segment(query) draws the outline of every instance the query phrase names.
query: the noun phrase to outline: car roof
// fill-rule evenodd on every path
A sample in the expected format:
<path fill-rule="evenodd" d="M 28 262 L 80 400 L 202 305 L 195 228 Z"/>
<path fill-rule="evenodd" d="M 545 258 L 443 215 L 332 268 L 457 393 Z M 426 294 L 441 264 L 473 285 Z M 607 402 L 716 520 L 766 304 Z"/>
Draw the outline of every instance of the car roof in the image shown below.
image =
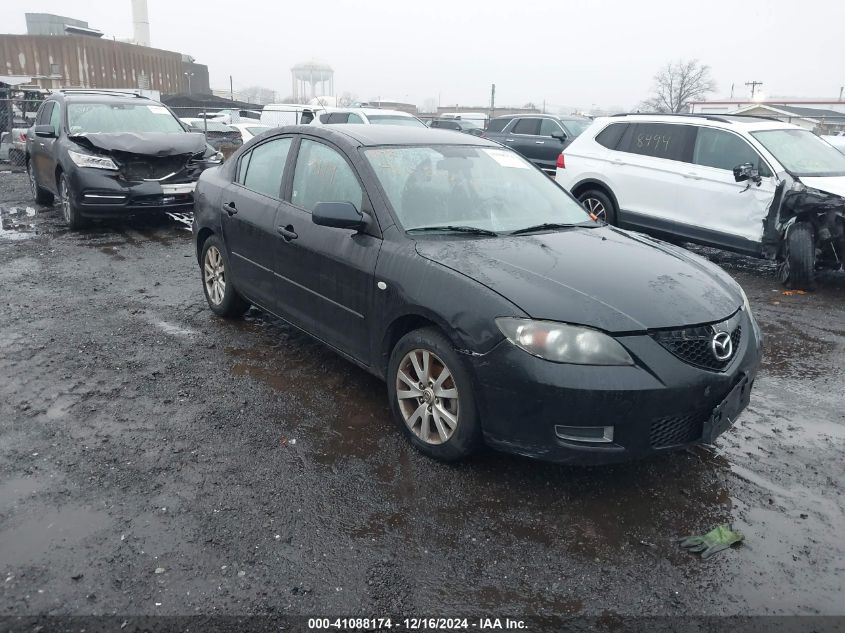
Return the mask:
<path fill-rule="evenodd" d="M 352 141 L 358 145 L 365 146 L 404 145 L 468 145 L 501 148 L 499 144 L 482 138 L 448 130 L 438 130 L 425 127 L 392 126 L 384 125 L 336 124 L 329 126 L 303 125 L 295 126 L 286 126 L 278 129 L 291 134 L 291 132 L 321 137 L 341 143 L 348 143 Z"/>
<path fill-rule="evenodd" d="M 105 102 L 114 103 L 126 103 L 148 105 L 163 105 L 158 102 L 145 96 L 133 94 L 128 92 L 122 92 L 98 91 L 93 89 L 89 90 L 65 91 L 58 91 L 50 93 L 46 100 L 63 100 L 71 102 L 90 103 L 101 103 Z"/>
<path fill-rule="evenodd" d="M 793 129 L 801 127 L 771 117 L 747 115 L 727 114 L 683 113 L 672 114 L 660 113 L 623 113 L 604 118 L 609 122 L 622 121 L 634 121 L 672 123 L 706 124 L 712 126 L 738 130 Z"/>

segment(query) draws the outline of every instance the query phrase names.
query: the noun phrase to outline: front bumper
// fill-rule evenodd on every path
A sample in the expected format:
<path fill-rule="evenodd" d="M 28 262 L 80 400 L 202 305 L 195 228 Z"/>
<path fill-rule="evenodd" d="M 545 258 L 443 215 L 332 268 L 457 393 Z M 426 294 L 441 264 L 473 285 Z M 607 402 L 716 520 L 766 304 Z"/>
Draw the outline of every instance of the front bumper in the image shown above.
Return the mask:
<path fill-rule="evenodd" d="M 126 181 L 115 172 L 89 168 L 76 168 L 69 173 L 70 182 L 75 205 L 84 217 L 95 218 L 116 217 L 154 212 L 189 212 L 193 210 L 194 198 L 193 193 L 199 173 L 192 179 L 182 178 L 177 182 L 141 181 Z"/>
<path fill-rule="evenodd" d="M 748 315 L 741 313 L 744 335 L 730 363 L 721 372 L 700 369 L 677 358 L 648 334 L 617 337 L 635 359 L 636 366 L 618 367 L 583 366 L 552 363 L 532 356 L 505 340 L 487 354 L 468 357 L 473 369 L 480 417 L 485 440 L 489 445 L 505 451 L 556 462 L 579 464 L 601 464 L 632 460 L 711 440 L 730 426 L 714 420 L 714 412 L 721 404 L 720 413 L 730 404 L 732 419 L 745 406 L 760 363 L 762 351 L 757 328 L 751 325 Z M 612 441 L 581 441 L 560 438 L 559 434 L 570 435 L 563 427 L 600 428 L 612 427 Z M 726 404 L 726 399 L 741 382 L 748 391 L 738 388 Z M 601 437 L 607 433 L 596 432 L 594 436 Z"/>

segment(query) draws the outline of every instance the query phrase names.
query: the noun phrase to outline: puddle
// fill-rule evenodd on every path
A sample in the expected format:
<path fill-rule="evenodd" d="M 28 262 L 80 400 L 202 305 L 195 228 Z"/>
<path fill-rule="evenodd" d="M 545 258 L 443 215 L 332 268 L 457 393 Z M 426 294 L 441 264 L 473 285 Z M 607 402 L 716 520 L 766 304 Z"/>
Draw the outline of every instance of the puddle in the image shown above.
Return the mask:
<path fill-rule="evenodd" d="M 836 344 L 809 335 L 805 329 L 787 321 L 781 320 L 777 322 L 770 321 L 764 324 L 765 347 L 763 362 L 763 369 L 772 375 L 783 378 L 802 379 L 817 378 L 830 370 L 830 363 L 824 362 L 821 358 L 836 352 Z"/>
<path fill-rule="evenodd" d="M 56 510 L 44 508 L 36 517 L 29 514 L 26 519 L 20 521 L 21 515 L 7 521 L 0 527 L 0 549 L 4 563 L 7 567 L 49 561 L 57 555 L 57 550 L 65 548 L 71 550 L 77 548 L 83 540 L 109 526 L 112 522 L 105 513 L 92 511 L 81 508 L 68 507 Z"/>
<path fill-rule="evenodd" d="M 6 207 L 0 206 L 0 241 L 17 241 L 29 239 L 38 234 L 35 208 L 31 207 Z"/>
<path fill-rule="evenodd" d="M 35 477 L 23 477 L 13 479 L 0 483 L 0 511 L 13 507 L 26 498 L 44 489 L 44 484 Z"/>

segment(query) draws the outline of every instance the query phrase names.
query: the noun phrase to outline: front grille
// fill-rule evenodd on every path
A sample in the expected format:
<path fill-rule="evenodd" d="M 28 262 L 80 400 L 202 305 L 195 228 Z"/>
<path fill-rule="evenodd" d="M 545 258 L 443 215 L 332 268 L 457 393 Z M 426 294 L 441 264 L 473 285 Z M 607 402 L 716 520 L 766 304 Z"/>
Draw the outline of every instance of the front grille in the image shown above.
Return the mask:
<path fill-rule="evenodd" d="M 649 438 L 651 447 L 655 449 L 687 444 L 699 440 L 703 433 L 703 425 L 709 415 L 705 412 L 699 411 L 686 415 L 665 417 L 654 420 L 651 425 Z"/>
<path fill-rule="evenodd" d="M 131 159 L 121 161 L 121 174 L 125 180 L 131 181 L 152 180 L 160 180 L 172 174 L 177 174 L 185 169 L 188 161 L 185 156 L 176 156 L 174 157 L 146 157 L 143 159 Z"/>
<path fill-rule="evenodd" d="M 670 352 L 685 362 L 694 366 L 713 371 L 721 371 L 729 365 L 738 352 L 742 337 L 742 327 L 738 324 L 740 312 L 725 322 L 713 325 L 700 326 L 674 330 L 654 332 L 652 335 L 654 339 Z M 724 360 L 717 359 L 713 352 L 712 343 L 714 335 L 718 332 L 729 332 L 732 344 L 732 353 L 730 357 Z"/>

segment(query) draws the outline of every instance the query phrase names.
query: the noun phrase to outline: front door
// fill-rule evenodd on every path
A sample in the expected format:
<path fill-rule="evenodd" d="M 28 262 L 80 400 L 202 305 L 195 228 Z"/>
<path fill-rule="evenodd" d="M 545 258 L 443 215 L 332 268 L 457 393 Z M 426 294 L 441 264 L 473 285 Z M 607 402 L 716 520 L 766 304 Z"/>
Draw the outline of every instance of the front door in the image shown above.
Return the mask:
<path fill-rule="evenodd" d="M 221 197 L 223 234 L 226 244 L 234 283 L 247 297 L 269 309 L 273 307 L 275 284 L 274 274 L 275 258 L 274 251 L 278 247 L 279 237 L 274 223 L 280 204 L 284 169 L 292 143 L 292 137 L 276 137 L 262 143 L 240 156 L 235 180 L 225 188 Z"/>
<path fill-rule="evenodd" d="M 284 293 L 288 317 L 295 323 L 333 346 L 365 363 L 369 363 L 371 313 L 374 288 L 374 271 L 381 244 L 376 225 L 372 231 L 362 232 L 319 226 L 312 222 L 311 212 L 318 202 L 351 201 L 359 210 L 370 211 L 370 205 L 353 167 L 335 147 L 305 137 L 301 142 L 290 189 L 289 201 L 280 206 L 276 222 L 277 229 L 285 240 L 284 246 L 276 250 L 279 292 Z"/>
<path fill-rule="evenodd" d="M 679 202 L 676 212 L 676 221 L 700 229 L 701 235 L 697 238 L 720 246 L 756 252 L 762 241 L 763 223 L 773 200 L 777 183 L 771 168 L 748 142 L 738 134 L 726 130 L 698 126 L 691 164 L 684 171 L 684 178 L 679 186 Z M 733 168 L 746 163 L 753 164 L 761 177 L 761 184 L 734 181 Z"/>
<path fill-rule="evenodd" d="M 56 164 L 54 156 L 54 148 L 55 138 L 47 138 L 39 136 L 34 136 L 31 159 L 37 178 L 38 183 L 49 190 L 56 191 L 57 187 L 55 180 L 55 170 Z M 43 109 L 37 114 L 36 125 L 51 125 L 54 129 L 54 133 L 58 135 L 60 128 L 60 105 L 54 101 L 49 101 L 44 104 Z"/>

